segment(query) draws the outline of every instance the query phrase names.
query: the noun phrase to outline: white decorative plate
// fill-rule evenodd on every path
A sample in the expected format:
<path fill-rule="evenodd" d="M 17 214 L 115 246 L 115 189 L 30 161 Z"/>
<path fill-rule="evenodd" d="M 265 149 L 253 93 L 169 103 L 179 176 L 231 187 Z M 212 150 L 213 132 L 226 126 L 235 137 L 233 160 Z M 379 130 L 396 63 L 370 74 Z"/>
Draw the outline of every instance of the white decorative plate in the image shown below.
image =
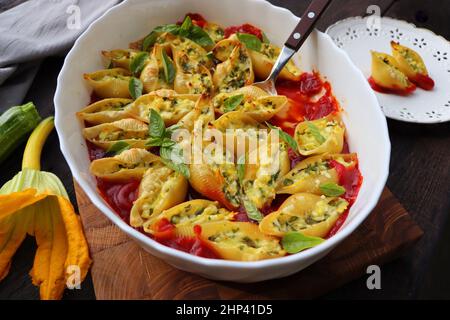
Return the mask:
<path fill-rule="evenodd" d="M 370 50 L 378 51 L 391 54 L 390 41 L 394 40 L 416 51 L 423 57 L 430 74 L 436 84 L 434 90 L 426 91 L 419 88 L 411 95 L 406 97 L 390 94 L 376 93 L 380 104 L 387 117 L 401 121 L 419 123 L 437 123 L 450 121 L 450 42 L 428 30 L 418 28 L 412 24 L 386 17 L 378 18 L 372 16 L 364 18 L 355 17 L 342 20 L 331 26 L 326 30 L 338 47 L 346 51 L 354 63 L 363 73 L 366 78 L 370 77 L 371 69 L 371 59 Z"/>

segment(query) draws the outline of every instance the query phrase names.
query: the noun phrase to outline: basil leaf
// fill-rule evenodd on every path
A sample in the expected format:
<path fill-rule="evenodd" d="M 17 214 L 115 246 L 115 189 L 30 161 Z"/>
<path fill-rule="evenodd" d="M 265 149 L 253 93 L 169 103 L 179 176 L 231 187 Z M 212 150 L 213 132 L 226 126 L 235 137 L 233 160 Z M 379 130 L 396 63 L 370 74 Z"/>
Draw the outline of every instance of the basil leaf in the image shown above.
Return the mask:
<path fill-rule="evenodd" d="M 140 53 L 139 53 L 131 60 L 130 65 L 130 69 L 132 73 L 136 76 L 138 76 L 144 68 L 149 55 L 147 52 L 142 52 Z"/>
<path fill-rule="evenodd" d="M 206 57 L 211 60 L 215 59 L 214 58 L 214 53 L 211 51 L 207 53 Z"/>
<path fill-rule="evenodd" d="M 215 43 L 210 37 L 206 31 L 200 27 L 195 25 L 192 25 L 192 27 L 187 38 L 188 38 L 203 47 L 211 47 L 215 45 Z"/>
<path fill-rule="evenodd" d="M 238 177 L 240 184 L 242 184 L 245 176 L 246 163 L 245 165 L 246 159 L 246 155 L 242 155 L 238 160 L 237 165 L 237 171 Z"/>
<path fill-rule="evenodd" d="M 107 151 L 107 155 L 111 155 L 113 156 L 118 155 L 127 150 L 131 147 L 127 142 L 123 141 L 119 141 L 111 146 Z"/>
<path fill-rule="evenodd" d="M 186 16 L 186 17 L 182 24 L 180 28 L 179 35 L 184 37 L 188 37 L 193 26 L 193 24 L 191 18 L 188 16 Z"/>
<path fill-rule="evenodd" d="M 245 44 L 248 49 L 259 52 L 261 51 L 262 43 L 260 39 L 254 35 L 250 34 L 242 33 L 237 33 L 237 36 L 240 42 Z"/>
<path fill-rule="evenodd" d="M 229 112 L 233 111 L 243 102 L 244 98 L 245 98 L 243 94 L 238 95 L 227 98 L 224 102 L 224 110 L 225 112 Z"/>
<path fill-rule="evenodd" d="M 178 149 L 178 145 L 174 145 L 171 147 L 162 147 L 160 150 L 160 155 L 163 162 L 166 166 L 173 170 L 178 172 L 188 179 L 190 178 L 190 174 L 189 167 L 184 163 L 184 159 L 182 156 L 182 149 Z"/>
<path fill-rule="evenodd" d="M 149 123 L 149 133 L 151 138 L 161 138 L 164 136 L 165 130 L 165 124 L 162 118 L 158 112 L 153 109 L 152 108 L 150 112 Z"/>
<path fill-rule="evenodd" d="M 129 90 L 131 97 L 135 100 L 141 96 L 142 96 L 143 89 L 143 85 L 139 78 L 138 79 L 134 77 L 133 76 L 130 80 L 129 85 Z"/>
<path fill-rule="evenodd" d="M 165 138 L 162 140 L 161 147 L 168 148 L 172 147 L 176 145 L 176 142 L 168 138 Z"/>
<path fill-rule="evenodd" d="M 161 158 L 162 162 L 169 168 L 181 174 L 187 179 L 191 178 L 190 177 L 190 173 L 189 168 L 186 164 L 176 164 L 167 159 Z"/>
<path fill-rule="evenodd" d="M 180 26 L 176 24 L 166 24 L 168 25 L 164 25 L 156 27 L 152 32 L 160 33 L 164 33 L 166 32 L 174 34 L 174 35 L 178 35 L 180 30 Z"/>
<path fill-rule="evenodd" d="M 164 75 L 166 83 L 171 84 L 174 82 L 175 76 L 175 69 L 174 65 L 172 61 L 167 55 L 167 54 L 165 50 L 162 50 L 162 55 L 163 61 Z"/>
<path fill-rule="evenodd" d="M 296 153 L 298 153 L 298 145 L 295 139 L 290 135 L 282 130 L 278 127 L 274 126 L 267 122 L 266 123 L 267 125 L 270 129 L 278 131 L 280 138 L 288 144 L 292 150 Z"/>
<path fill-rule="evenodd" d="M 148 51 L 148 49 L 152 47 L 156 42 L 158 37 L 159 36 L 157 32 L 152 31 L 151 33 L 144 38 L 142 48 L 143 51 Z"/>
<path fill-rule="evenodd" d="M 317 126 L 310 122 L 307 122 L 307 125 L 309 130 L 315 139 L 321 144 L 323 144 L 326 140 L 320 132 L 320 130 Z"/>
<path fill-rule="evenodd" d="M 162 139 L 159 137 L 150 137 L 152 138 L 148 139 L 145 145 L 147 147 L 161 147 L 163 143 L 163 139 Z"/>
<path fill-rule="evenodd" d="M 288 253 L 293 254 L 298 253 L 307 249 L 312 248 L 324 242 L 324 239 L 319 238 L 315 237 L 306 236 L 300 233 L 296 232 L 286 233 L 281 242 L 284 248 Z"/>
<path fill-rule="evenodd" d="M 244 206 L 246 210 L 247 214 L 248 217 L 253 220 L 259 222 L 264 218 L 262 214 L 254 204 L 254 203 L 248 200 L 244 200 Z"/>
<path fill-rule="evenodd" d="M 262 31 L 263 43 L 268 44 L 270 44 L 270 41 L 266 34 L 263 32 Z"/>
<path fill-rule="evenodd" d="M 328 183 L 320 185 L 320 189 L 322 193 L 326 196 L 331 197 L 338 197 L 346 193 L 346 189 L 345 188 L 334 183 Z"/>

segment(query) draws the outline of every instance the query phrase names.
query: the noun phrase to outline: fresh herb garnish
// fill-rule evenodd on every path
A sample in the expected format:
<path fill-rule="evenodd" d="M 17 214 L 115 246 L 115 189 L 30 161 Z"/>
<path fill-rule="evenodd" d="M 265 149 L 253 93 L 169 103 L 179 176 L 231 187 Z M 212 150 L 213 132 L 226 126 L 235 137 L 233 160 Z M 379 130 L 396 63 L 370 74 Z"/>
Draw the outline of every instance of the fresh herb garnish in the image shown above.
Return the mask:
<path fill-rule="evenodd" d="M 345 188 L 334 183 L 328 183 L 320 185 L 320 189 L 322 193 L 326 196 L 331 197 L 338 197 L 342 195 L 346 192 Z"/>
<path fill-rule="evenodd" d="M 281 243 L 282 243 L 283 247 L 287 252 L 291 254 L 295 254 L 310 248 L 312 248 L 324 242 L 324 239 L 316 237 L 306 236 L 300 233 L 296 232 L 290 232 L 285 235 L 282 239 Z"/>
<path fill-rule="evenodd" d="M 142 96 L 143 90 L 143 84 L 140 79 L 133 77 L 130 79 L 129 86 L 129 90 L 131 97 L 135 100 L 141 96 Z"/>
<path fill-rule="evenodd" d="M 171 169 L 178 172 L 188 179 L 190 176 L 189 167 L 184 162 L 183 151 L 177 143 L 171 139 L 173 133 L 178 127 L 174 127 L 166 128 L 164 121 L 158 112 L 151 108 L 149 119 L 150 119 L 149 132 L 150 137 L 146 144 L 149 147 L 160 147 L 160 156 L 164 164 Z"/>
<path fill-rule="evenodd" d="M 245 199 L 244 199 L 243 203 L 248 217 L 253 220 L 258 222 L 262 221 L 264 217 L 263 216 L 262 214 L 255 205 L 254 203 L 249 200 Z"/>
<path fill-rule="evenodd" d="M 243 101 L 245 97 L 243 94 L 239 94 L 241 95 L 237 95 L 227 98 L 224 102 L 224 110 L 226 113 L 229 112 L 234 111 Z"/>
<path fill-rule="evenodd" d="M 309 130 L 315 139 L 321 144 L 323 144 L 326 140 L 324 136 L 320 133 L 320 129 L 317 126 L 310 122 L 307 122 L 307 125 Z"/>
<path fill-rule="evenodd" d="M 242 185 L 245 176 L 246 162 L 246 155 L 243 155 L 238 159 L 237 164 L 237 173 L 240 184 Z"/>
<path fill-rule="evenodd" d="M 236 35 L 241 43 L 245 44 L 248 49 L 259 52 L 261 51 L 262 43 L 260 39 L 254 35 L 250 34 L 242 33 L 237 33 Z"/>
<path fill-rule="evenodd" d="M 130 149 L 131 146 L 126 142 L 124 141 L 119 141 L 111 146 L 107 151 L 106 153 L 108 156 L 112 156 L 119 155 L 123 152 Z"/>
<path fill-rule="evenodd" d="M 158 34 L 167 32 L 172 34 L 181 36 L 190 39 L 198 44 L 203 47 L 210 47 L 215 45 L 214 41 L 210 37 L 207 32 L 200 27 L 192 23 L 191 17 L 187 16 L 181 25 L 174 24 L 170 24 L 157 27 L 144 39 L 143 50 L 146 51 L 157 41 Z"/>
<path fill-rule="evenodd" d="M 140 53 L 139 53 L 131 60 L 130 65 L 130 69 L 132 73 L 136 76 L 139 76 L 142 71 L 144 68 L 147 60 L 149 56 L 147 52 L 142 52 Z"/>
<path fill-rule="evenodd" d="M 298 153 L 298 145 L 296 141 L 292 136 L 285 132 L 280 128 L 272 125 L 270 123 L 266 122 L 267 125 L 270 129 L 278 131 L 278 133 L 282 140 L 286 142 L 294 152 Z"/>
<path fill-rule="evenodd" d="M 163 48 L 162 53 L 162 61 L 163 63 L 164 75 L 166 83 L 171 84 L 174 82 L 175 76 L 175 69 L 174 65 L 172 61 L 168 56 L 165 50 Z"/>

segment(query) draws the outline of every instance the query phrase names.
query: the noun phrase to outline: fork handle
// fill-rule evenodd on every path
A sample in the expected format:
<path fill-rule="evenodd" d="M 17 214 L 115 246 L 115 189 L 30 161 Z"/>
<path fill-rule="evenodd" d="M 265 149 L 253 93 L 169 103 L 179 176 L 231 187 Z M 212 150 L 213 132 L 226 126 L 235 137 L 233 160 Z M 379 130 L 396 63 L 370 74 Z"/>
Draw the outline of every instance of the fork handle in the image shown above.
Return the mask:
<path fill-rule="evenodd" d="M 285 44 L 288 47 L 296 51 L 298 51 L 314 29 L 314 27 L 322 15 L 330 4 L 332 0 L 313 0 L 309 7 L 303 15 L 299 23 Z"/>

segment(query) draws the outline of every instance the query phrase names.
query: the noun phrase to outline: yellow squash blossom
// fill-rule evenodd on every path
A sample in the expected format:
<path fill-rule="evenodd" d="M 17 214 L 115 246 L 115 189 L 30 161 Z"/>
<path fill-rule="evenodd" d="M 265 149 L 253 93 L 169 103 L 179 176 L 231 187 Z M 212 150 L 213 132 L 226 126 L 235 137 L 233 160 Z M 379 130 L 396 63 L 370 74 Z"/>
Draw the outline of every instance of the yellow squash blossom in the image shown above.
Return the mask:
<path fill-rule="evenodd" d="M 44 300 L 50 300 L 61 299 L 67 282 L 72 279 L 74 269 L 79 268 L 78 276 L 81 282 L 85 279 L 91 263 L 87 245 L 79 218 L 75 213 L 66 191 L 60 180 L 54 174 L 40 171 L 40 157 L 43 146 L 48 136 L 54 127 L 53 118 L 48 118 L 37 127 L 31 136 L 26 147 L 23 160 L 22 171 L 0 189 L 0 281 L 4 279 L 8 274 L 12 258 L 27 235 L 35 236 L 38 248 L 35 257 L 33 267 L 30 273 L 33 284 L 40 287 L 40 297 Z"/>

